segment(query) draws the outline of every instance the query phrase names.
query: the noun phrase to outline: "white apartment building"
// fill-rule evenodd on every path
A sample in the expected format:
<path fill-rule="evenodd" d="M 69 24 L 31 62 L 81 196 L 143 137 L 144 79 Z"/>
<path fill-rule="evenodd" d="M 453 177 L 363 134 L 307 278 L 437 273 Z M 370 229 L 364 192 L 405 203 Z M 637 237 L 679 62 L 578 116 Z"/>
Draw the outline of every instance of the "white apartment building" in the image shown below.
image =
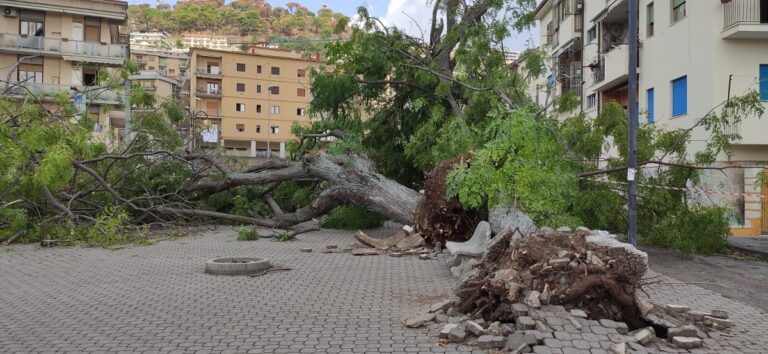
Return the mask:
<path fill-rule="evenodd" d="M 552 68 L 547 76 L 538 80 L 533 92 L 542 104 L 544 97 L 572 91 L 581 97 L 580 111 L 595 117 L 606 103 L 615 101 L 627 108 L 630 93 L 638 96 L 641 124 L 654 124 L 665 129 L 685 129 L 693 126 L 712 109 L 721 105 L 731 97 L 740 96 L 751 90 L 759 90 L 762 100 L 768 104 L 768 0 L 639 0 L 639 92 L 629 93 L 627 89 L 628 67 L 628 0 L 544 0 L 538 5 L 536 17 L 540 24 L 542 45 L 551 55 Z M 724 192 L 768 194 L 768 186 L 757 179 L 761 174 L 768 180 L 768 114 L 761 118 L 751 118 L 732 128 L 742 139 L 734 144 L 733 158 L 722 156 L 716 164 L 723 166 L 744 166 L 707 175 L 705 181 L 708 188 Z M 737 236 L 768 234 L 768 199 L 752 196 L 727 196 L 714 194 L 704 199 L 730 207 L 741 217 L 734 219 L 732 233 Z M 695 128 L 689 150 L 700 150 L 709 138 L 704 128 Z"/>
<path fill-rule="evenodd" d="M 174 46 L 169 42 L 169 38 L 167 34 L 163 32 L 131 32 L 130 44 L 132 48 L 153 48 L 170 49 Z"/>
<path fill-rule="evenodd" d="M 202 48 L 216 50 L 235 51 L 239 51 L 239 48 L 235 45 L 230 45 L 227 36 L 195 35 L 188 34 L 181 37 L 185 48 Z"/>

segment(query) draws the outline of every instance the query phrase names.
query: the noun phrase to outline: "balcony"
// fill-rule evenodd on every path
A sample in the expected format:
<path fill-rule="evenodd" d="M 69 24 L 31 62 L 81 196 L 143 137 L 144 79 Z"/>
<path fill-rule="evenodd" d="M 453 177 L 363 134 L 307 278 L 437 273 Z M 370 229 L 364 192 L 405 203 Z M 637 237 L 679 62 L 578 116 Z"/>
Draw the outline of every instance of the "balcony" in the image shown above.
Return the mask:
<path fill-rule="evenodd" d="M 52 97 L 62 92 L 65 92 L 72 97 L 76 94 L 72 87 L 67 85 L 32 83 L 27 82 L 11 88 L 9 93 L 10 95 L 23 96 L 28 94 L 32 94 L 41 98 Z M 84 92 L 86 103 L 109 104 L 121 104 L 121 94 L 111 89 L 97 86 L 90 86 L 82 87 L 79 88 Z"/>
<path fill-rule="evenodd" d="M 127 58 L 127 45 L 105 44 L 94 42 L 67 40 L 56 38 L 28 36 L 24 36 L 17 34 L 0 33 L 0 52 L 8 52 L 22 54 L 30 54 L 62 57 L 66 60 L 92 62 L 94 62 L 117 65 L 122 65 Z"/>
<path fill-rule="evenodd" d="M 221 90 L 210 90 L 207 88 L 196 88 L 196 92 L 197 96 L 202 97 L 214 97 L 218 98 L 222 97 L 222 93 Z"/>
<path fill-rule="evenodd" d="M 221 68 L 219 67 L 198 67 L 195 71 L 198 76 L 208 77 L 210 78 L 221 79 L 222 75 Z"/>
<path fill-rule="evenodd" d="M 594 72 L 598 75 L 594 77 L 596 84 L 595 90 L 600 91 L 609 90 L 625 82 L 628 77 L 629 47 L 626 43 L 611 48 L 608 52 L 601 56 L 599 68 Z"/>
<path fill-rule="evenodd" d="M 768 38 L 768 1 L 764 0 L 731 0 L 723 5 L 724 21 L 723 31 L 721 35 L 723 39 L 749 39 L 751 38 L 764 39 Z"/>

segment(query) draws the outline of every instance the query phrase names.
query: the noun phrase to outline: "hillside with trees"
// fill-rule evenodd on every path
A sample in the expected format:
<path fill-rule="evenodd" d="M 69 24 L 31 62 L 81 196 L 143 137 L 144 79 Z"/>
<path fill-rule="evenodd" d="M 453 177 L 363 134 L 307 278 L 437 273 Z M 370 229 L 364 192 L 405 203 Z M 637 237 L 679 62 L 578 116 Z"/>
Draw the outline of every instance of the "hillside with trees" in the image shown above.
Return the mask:
<path fill-rule="evenodd" d="M 208 34 L 244 37 L 252 37 L 256 40 L 278 40 L 282 38 L 319 39 L 329 39 L 338 26 L 340 33 L 344 31 L 349 20 L 347 16 L 324 7 L 315 13 L 299 3 L 290 2 L 284 7 L 274 7 L 264 0 L 237 0 L 228 4 L 223 0 L 197 0 L 181 2 L 174 6 L 162 4 L 155 8 L 145 4 L 129 6 L 128 10 L 132 31 L 163 31 L 175 36 L 185 33 L 204 33 Z"/>

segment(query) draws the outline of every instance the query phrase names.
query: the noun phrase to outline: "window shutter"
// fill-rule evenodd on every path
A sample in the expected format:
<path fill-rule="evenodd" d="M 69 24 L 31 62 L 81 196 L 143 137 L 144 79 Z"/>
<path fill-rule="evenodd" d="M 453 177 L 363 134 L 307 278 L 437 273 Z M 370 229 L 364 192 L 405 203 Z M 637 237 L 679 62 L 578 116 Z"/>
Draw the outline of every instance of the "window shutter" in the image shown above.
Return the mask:
<path fill-rule="evenodd" d="M 764 101 L 768 101 L 768 64 L 761 64 L 759 71 L 759 87 L 760 99 Z"/>
<path fill-rule="evenodd" d="M 654 89 L 652 88 L 647 90 L 647 115 L 648 123 L 650 124 L 654 123 L 654 112 L 655 96 Z"/>
<path fill-rule="evenodd" d="M 678 116 L 687 114 L 687 77 L 682 77 L 677 79 L 672 82 L 673 99 L 672 116 Z"/>

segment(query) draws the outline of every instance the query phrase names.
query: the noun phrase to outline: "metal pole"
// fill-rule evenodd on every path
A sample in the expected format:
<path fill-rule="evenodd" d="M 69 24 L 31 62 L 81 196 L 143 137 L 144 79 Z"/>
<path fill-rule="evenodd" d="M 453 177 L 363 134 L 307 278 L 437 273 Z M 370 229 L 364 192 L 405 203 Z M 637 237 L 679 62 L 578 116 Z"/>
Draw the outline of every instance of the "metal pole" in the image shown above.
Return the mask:
<path fill-rule="evenodd" d="M 132 85 L 130 80 L 126 79 L 124 82 L 124 102 L 125 124 L 125 142 L 130 143 L 132 139 L 132 135 L 131 98 Z"/>
<path fill-rule="evenodd" d="M 638 110 L 638 78 L 637 74 L 638 58 L 638 0 L 629 0 L 629 53 L 628 82 L 629 114 L 628 155 L 628 169 L 627 173 L 628 191 L 628 239 L 631 245 L 636 245 L 637 229 L 637 202 L 636 179 L 637 163 L 636 158 L 637 150 L 636 146 L 637 140 Z"/>
<path fill-rule="evenodd" d="M 267 114 L 268 122 L 267 130 L 268 128 L 267 149 L 268 158 L 271 158 L 271 146 L 270 148 L 271 142 L 271 112 L 272 108 L 271 103 L 271 96 L 272 88 L 270 85 L 268 88 L 268 110 Z"/>

